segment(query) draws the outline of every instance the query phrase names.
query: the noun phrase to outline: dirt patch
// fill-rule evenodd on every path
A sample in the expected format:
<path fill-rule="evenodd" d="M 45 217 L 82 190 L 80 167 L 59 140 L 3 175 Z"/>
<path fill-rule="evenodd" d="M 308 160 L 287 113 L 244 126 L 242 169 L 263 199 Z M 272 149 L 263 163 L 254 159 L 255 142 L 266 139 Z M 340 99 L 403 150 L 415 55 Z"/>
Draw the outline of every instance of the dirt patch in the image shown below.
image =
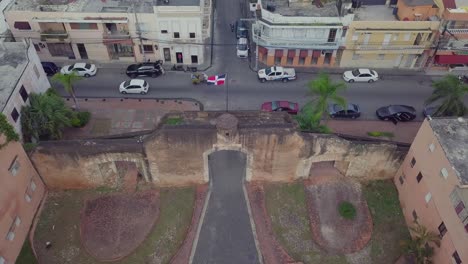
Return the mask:
<path fill-rule="evenodd" d="M 129 194 L 116 194 L 97 198 L 86 202 L 81 214 L 81 235 L 82 243 L 88 253 L 98 260 L 105 261 L 116 260 L 128 255 L 140 245 L 148 234 L 159 216 L 159 193 L 155 191 L 147 191 L 143 193 Z"/>
<path fill-rule="evenodd" d="M 293 263 L 294 261 L 277 241 L 272 230 L 272 224 L 265 205 L 265 195 L 263 185 L 253 182 L 246 184 L 247 190 L 253 218 L 255 225 L 257 237 L 264 263 L 272 264 Z"/>
<path fill-rule="evenodd" d="M 311 223 L 312 234 L 315 242 L 328 252 L 345 254 L 355 252 L 363 248 L 370 241 L 372 230 L 372 219 L 365 200 L 364 201 L 359 183 L 343 180 L 338 182 L 315 185 L 306 185 L 309 215 Z M 341 202 L 350 202 L 356 209 L 356 215 L 354 219 L 346 219 L 339 215 L 338 206 Z"/>

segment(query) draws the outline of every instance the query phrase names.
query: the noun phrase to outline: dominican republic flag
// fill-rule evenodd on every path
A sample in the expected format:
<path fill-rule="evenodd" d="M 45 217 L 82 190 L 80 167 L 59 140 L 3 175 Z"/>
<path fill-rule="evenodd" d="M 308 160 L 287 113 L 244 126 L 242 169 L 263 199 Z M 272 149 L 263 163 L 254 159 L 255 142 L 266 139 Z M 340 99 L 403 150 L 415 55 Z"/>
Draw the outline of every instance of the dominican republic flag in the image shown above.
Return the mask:
<path fill-rule="evenodd" d="M 221 74 L 219 75 L 209 76 L 207 79 L 207 84 L 210 85 L 223 85 L 225 82 L 226 78 L 226 74 Z"/>

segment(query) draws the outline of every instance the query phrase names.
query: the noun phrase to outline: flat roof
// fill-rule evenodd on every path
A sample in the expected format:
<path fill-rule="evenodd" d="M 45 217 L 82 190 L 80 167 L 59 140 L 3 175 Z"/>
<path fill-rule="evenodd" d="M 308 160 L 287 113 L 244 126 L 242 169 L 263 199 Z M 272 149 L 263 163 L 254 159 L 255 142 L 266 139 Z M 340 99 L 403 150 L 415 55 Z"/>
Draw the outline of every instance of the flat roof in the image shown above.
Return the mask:
<path fill-rule="evenodd" d="M 200 6 L 200 0 L 168 0 L 167 2 L 164 0 L 137 0 L 139 1 L 131 0 L 15 0 L 8 8 L 8 10 L 30 11 L 59 12 L 72 12 L 95 13 L 128 13 L 133 12 L 133 5 L 136 13 L 153 13 L 153 6 Z"/>
<path fill-rule="evenodd" d="M 433 0 L 402 0 L 404 1 L 406 5 L 411 6 L 426 6 L 431 5 L 431 6 L 435 4 Z"/>
<path fill-rule="evenodd" d="M 374 6 L 362 6 L 359 8 L 352 9 L 352 13 L 356 14 L 355 15 L 354 20 L 357 21 L 400 21 L 393 14 L 393 9 L 392 7 L 388 7 L 384 5 L 376 5 Z"/>
<path fill-rule="evenodd" d="M 262 8 L 273 13 L 279 14 L 283 16 L 313 17 L 335 17 L 339 16 L 339 15 L 335 0 L 298 0 L 294 1 L 290 0 L 262 0 Z"/>
<path fill-rule="evenodd" d="M 461 118 L 432 118 L 429 123 L 432 129 L 443 149 L 447 158 L 456 172 L 462 184 L 467 184 L 468 182 L 468 119 L 459 117 Z"/>
<path fill-rule="evenodd" d="M 2 112 L 9 99 L 11 94 L 14 90 L 19 79 L 20 79 L 23 72 L 28 63 L 27 52 L 27 47 L 25 43 L 21 42 L 1 42 L 0 46 L 0 109 Z"/>

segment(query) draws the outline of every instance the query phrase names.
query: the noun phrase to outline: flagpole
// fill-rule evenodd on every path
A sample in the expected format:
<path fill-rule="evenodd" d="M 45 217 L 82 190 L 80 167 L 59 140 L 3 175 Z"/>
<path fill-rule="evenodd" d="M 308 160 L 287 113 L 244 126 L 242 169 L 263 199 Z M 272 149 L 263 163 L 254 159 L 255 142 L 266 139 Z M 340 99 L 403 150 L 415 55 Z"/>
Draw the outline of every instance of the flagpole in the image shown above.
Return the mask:
<path fill-rule="evenodd" d="M 229 86 L 228 88 L 229 84 L 228 75 L 226 72 L 226 80 L 225 78 L 226 82 L 226 112 L 230 111 L 229 110 L 228 103 L 228 90 Z"/>

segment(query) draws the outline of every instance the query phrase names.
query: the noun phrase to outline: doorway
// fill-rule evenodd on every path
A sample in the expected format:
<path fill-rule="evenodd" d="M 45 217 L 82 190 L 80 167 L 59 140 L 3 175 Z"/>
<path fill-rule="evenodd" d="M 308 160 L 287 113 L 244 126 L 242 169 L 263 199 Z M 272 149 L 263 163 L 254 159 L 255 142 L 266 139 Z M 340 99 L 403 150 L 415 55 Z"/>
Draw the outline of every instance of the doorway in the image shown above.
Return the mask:
<path fill-rule="evenodd" d="M 197 55 L 193 55 L 192 54 L 191 59 L 192 64 L 198 64 L 198 56 Z"/>
<path fill-rule="evenodd" d="M 77 46 L 80 56 L 81 59 L 88 59 L 88 55 L 84 44 L 80 43 L 78 43 Z"/>
<path fill-rule="evenodd" d="M 176 52 L 176 62 L 179 63 L 183 63 L 183 56 L 182 52 Z"/>
<path fill-rule="evenodd" d="M 170 48 L 163 48 L 164 58 L 164 59 L 166 62 L 170 62 L 171 60 Z"/>

